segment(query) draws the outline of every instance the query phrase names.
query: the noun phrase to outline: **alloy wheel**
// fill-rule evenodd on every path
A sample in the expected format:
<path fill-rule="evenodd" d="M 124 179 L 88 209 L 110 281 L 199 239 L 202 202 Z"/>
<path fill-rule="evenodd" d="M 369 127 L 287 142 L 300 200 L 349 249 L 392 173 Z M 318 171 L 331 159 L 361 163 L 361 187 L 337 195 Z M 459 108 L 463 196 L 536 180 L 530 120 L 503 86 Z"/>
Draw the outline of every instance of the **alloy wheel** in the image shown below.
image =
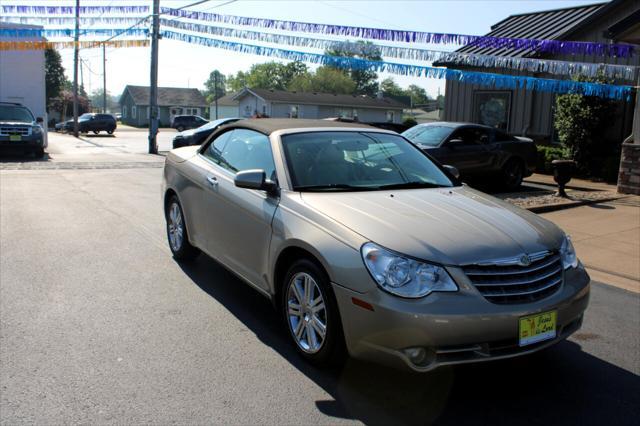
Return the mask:
<path fill-rule="evenodd" d="M 310 354 L 314 354 L 320 351 L 325 341 L 327 330 L 327 311 L 323 295 L 315 279 L 309 274 L 305 272 L 299 272 L 293 276 L 288 285 L 287 294 L 287 317 L 290 330 L 296 343 L 302 351 Z"/>
<path fill-rule="evenodd" d="M 170 205 L 168 220 L 168 230 L 169 240 L 171 247 L 174 252 L 179 251 L 181 248 L 183 243 L 184 227 L 184 223 L 179 205 L 175 202 Z"/>

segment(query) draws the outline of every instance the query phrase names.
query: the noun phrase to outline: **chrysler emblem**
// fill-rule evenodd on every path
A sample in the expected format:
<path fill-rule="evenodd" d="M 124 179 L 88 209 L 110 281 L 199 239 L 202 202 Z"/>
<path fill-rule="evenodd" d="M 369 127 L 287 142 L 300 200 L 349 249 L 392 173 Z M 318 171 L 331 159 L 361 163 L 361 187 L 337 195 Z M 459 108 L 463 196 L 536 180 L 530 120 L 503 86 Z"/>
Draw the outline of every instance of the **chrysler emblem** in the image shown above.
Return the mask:
<path fill-rule="evenodd" d="M 521 266 L 528 266 L 531 264 L 531 260 L 529 256 L 525 254 L 521 256 L 519 262 Z"/>

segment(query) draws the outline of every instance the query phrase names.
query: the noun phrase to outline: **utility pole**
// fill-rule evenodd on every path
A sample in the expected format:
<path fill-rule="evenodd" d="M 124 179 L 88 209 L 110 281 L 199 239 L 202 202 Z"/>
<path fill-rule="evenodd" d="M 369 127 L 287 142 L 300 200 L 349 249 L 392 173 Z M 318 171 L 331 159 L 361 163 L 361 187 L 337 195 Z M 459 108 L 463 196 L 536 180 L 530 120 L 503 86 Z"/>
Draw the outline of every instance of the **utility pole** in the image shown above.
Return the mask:
<path fill-rule="evenodd" d="M 105 113 L 106 115 L 107 109 L 107 99 L 106 78 L 106 48 L 105 43 L 102 43 L 103 66 L 103 113 Z"/>
<path fill-rule="evenodd" d="M 73 94 L 73 123 L 74 135 L 76 138 L 79 136 L 78 119 L 78 70 L 79 48 L 79 14 L 80 0 L 76 0 L 75 19 L 74 49 L 74 71 Z"/>
<path fill-rule="evenodd" d="M 215 118 L 217 121 L 218 117 L 218 100 L 217 93 L 218 85 L 217 87 L 218 79 L 218 74 L 217 71 L 214 75 L 214 88 L 215 108 Z"/>
<path fill-rule="evenodd" d="M 148 150 L 149 154 L 157 154 L 158 151 L 156 138 L 159 125 L 158 120 L 157 89 L 158 81 L 158 74 L 159 20 L 160 0 L 153 0 L 152 32 L 151 51 L 151 65 L 150 78 L 151 82 L 150 89 L 150 99 L 149 106 L 150 110 L 149 137 L 148 136 L 149 143 Z"/>

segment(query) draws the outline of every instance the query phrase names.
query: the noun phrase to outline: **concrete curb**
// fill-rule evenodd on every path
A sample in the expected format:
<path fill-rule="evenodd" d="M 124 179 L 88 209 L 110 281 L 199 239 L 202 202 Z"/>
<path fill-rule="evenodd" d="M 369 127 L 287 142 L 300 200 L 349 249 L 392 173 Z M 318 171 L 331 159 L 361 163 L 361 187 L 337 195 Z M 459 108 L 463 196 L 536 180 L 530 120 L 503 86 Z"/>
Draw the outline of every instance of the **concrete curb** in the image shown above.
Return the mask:
<path fill-rule="evenodd" d="M 596 204 L 613 201 L 626 197 L 622 194 L 621 196 L 604 198 L 596 200 L 583 200 L 560 204 L 552 204 L 548 205 L 536 206 L 526 208 L 526 209 L 535 213 L 544 213 L 561 210 L 582 206 Z"/>

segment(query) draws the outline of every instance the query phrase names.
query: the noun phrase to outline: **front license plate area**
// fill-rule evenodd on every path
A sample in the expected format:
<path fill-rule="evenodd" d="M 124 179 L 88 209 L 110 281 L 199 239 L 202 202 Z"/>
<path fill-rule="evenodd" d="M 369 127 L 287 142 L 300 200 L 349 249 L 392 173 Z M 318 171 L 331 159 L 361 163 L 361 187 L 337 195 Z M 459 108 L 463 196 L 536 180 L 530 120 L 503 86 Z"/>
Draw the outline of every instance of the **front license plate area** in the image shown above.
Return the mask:
<path fill-rule="evenodd" d="M 557 327 L 556 326 L 557 314 L 556 310 L 524 317 L 519 319 L 519 346 L 525 346 L 555 338 L 557 333 Z"/>
<path fill-rule="evenodd" d="M 21 141 L 22 139 L 21 135 L 9 135 L 9 140 L 13 142 Z"/>

